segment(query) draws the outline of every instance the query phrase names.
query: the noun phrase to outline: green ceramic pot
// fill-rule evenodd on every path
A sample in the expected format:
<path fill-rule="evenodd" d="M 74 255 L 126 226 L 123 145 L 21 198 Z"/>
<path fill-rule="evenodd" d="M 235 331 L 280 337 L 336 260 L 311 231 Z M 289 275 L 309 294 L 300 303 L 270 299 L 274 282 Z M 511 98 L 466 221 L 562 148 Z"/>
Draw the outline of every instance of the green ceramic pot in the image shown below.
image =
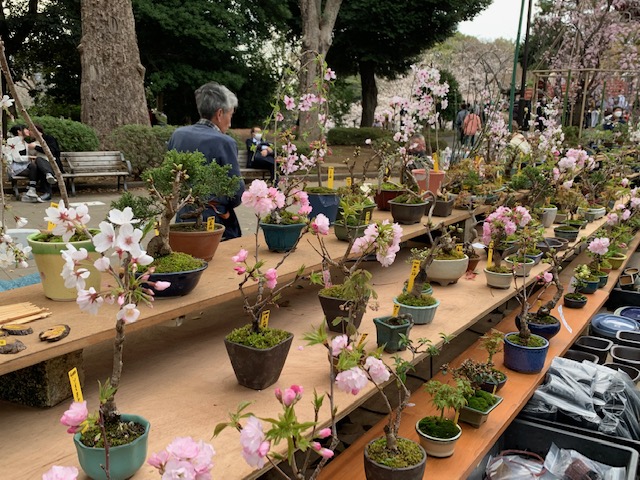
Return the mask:
<path fill-rule="evenodd" d="M 110 448 L 110 474 L 111 480 L 125 480 L 133 476 L 141 467 L 145 462 L 147 455 L 147 449 L 148 437 L 150 429 L 150 423 L 142 417 L 135 415 L 121 414 L 122 421 L 132 421 L 140 424 L 145 427 L 145 433 L 130 444 Z M 76 433 L 73 438 L 76 448 L 80 465 L 84 472 L 93 480 L 106 480 L 106 476 L 104 471 L 101 466 L 105 461 L 105 453 L 104 448 L 99 448 L 87 447 L 80 442 L 81 433 Z"/>
<path fill-rule="evenodd" d="M 270 251 L 279 252 L 287 252 L 293 249 L 297 243 L 301 231 L 307 225 L 304 223 L 299 223 L 286 225 L 280 224 L 272 224 L 260 223 L 260 226 L 263 231 L 265 241 Z"/>

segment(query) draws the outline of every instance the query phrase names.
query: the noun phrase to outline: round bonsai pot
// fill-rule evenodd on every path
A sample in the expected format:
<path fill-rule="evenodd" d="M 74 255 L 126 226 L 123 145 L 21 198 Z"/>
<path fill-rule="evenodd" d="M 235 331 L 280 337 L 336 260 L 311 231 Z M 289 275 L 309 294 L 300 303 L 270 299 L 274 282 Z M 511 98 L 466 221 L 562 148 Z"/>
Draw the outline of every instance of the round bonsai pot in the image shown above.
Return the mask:
<path fill-rule="evenodd" d="M 504 365 L 511 370 L 523 373 L 537 373 L 541 371 L 544 366 L 545 361 L 549 346 L 549 341 L 541 336 L 532 334 L 532 336 L 543 340 L 544 344 L 539 347 L 533 347 L 523 346 L 511 341 L 509 338 L 512 335 L 518 335 L 518 332 L 510 332 L 505 335 L 504 346 Z"/>
<path fill-rule="evenodd" d="M 542 213 L 541 222 L 544 227 L 547 228 L 551 227 L 555 221 L 558 211 L 557 207 L 542 207 Z"/>
<path fill-rule="evenodd" d="M 560 321 L 555 317 L 550 315 L 548 316 L 555 319 L 555 323 L 537 323 L 530 321 L 527 322 L 529 329 L 531 333 L 543 337 L 548 340 L 552 338 L 560 331 L 561 325 Z M 517 329 L 520 330 L 521 320 L 520 315 L 517 315 L 515 319 L 515 324 Z"/>
<path fill-rule="evenodd" d="M 535 264 L 534 260 L 525 256 L 524 262 L 518 261 L 512 258 L 507 258 L 504 260 L 507 266 L 513 268 L 516 276 L 523 277 L 528 277 L 532 268 Z"/>
<path fill-rule="evenodd" d="M 200 258 L 208 262 L 211 261 L 220 243 L 225 230 L 225 226 L 216 223 L 213 231 L 195 229 L 195 222 L 180 222 L 170 226 L 169 239 L 169 243 L 173 251 L 186 253 L 196 258 Z"/>
<path fill-rule="evenodd" d="M 627 258 L 627 255 L 621 254 L 615 254 L 613 255 L 607 259 L 611 265 L 612 270 L 618 270 L 622 265 Z"/>
<path fill-rule="evenodd" d="M 152 286 L 145 284 L 146 288 L 153 290 L 155 298 L 167 298 L 187 295 L 194 290 L 198 283 L 204 270 L 208 268 L 208 263 L 204 262 L 202 267 L 191 271 L 167 273 L 154 273 L 149 276 L 149 281 L 153 282 L 160 281 L 165 281 L 170 282 L 170 286 L 164 290 L 160 291 L 155 290 Z"/>
<path fill-rule="evenodd" d="M 437 308 L 440 303 L 437 299 L 435 304 L 430 306 L 412 306 L 403 304 L 398 302 L 396 297 L 394 297 L 393 302 L 400 306 L 399 314 L 411 314 L 415 325 L 423 325 L 430 324 L 433 320 L 435 316 Z"/>
<path fill-rule="evenodd" d="M 454 453 L 455 445 L 458 440 L 461 436 L 462 430 L 460 426 L 456 425 L 458 430 L 458 434 L 450 438 L 441 438 L 430 435 L 424 432 L 420 427 L 422 419 L 416 422 L 415 428 L 420 440 L 420 444 L 427 454 L 427 455 L 438 458 L 444 458 L 449 457 Z"/>
<path fill-rule="evenodd" d="M 555 227 L 554 232 L 557 237 L 566 239 L 570 241 L 575 241 L 577 238 L 579 233 L 579 229 L 572 226 L 566 225 L 562 225 L 564 226 Z"/>
<path fill-rule="evenodd" d="M 443 259 L 434 259 L 426 271 L 428 279 L 430 283 L 436 283 L 442 286 L 446 286 L 450 284 L 455 283 L 464 275 L 468 268 L 469 263 L 469 259 L 466 254 L 463 259 L 453 259 L 449 260 Z"/>
<path fill-rule="evenodd" d="M 570 308 L 577 309 L 582 308 L 586 305 L 587 301 L 587 298 L 585 297 L 581 300 L 571 298 L 567 298 L 566 294 L 563 297 L 563 305 L 568 308 Z"/>
<path fill-rule="evenodd" d="M 485 268 L 484 270 L 488 286 L 501 289 L 508 289 L 512 287 L 513 281 L 513 275 L 510 273 L 498 273 L 490 271 Z"/>

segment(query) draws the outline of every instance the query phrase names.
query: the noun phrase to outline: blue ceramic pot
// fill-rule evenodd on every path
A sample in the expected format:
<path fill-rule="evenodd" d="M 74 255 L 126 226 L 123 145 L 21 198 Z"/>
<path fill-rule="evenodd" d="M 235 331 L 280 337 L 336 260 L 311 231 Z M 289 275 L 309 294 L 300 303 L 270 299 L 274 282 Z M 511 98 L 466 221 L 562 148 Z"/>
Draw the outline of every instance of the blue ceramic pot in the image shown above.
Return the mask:
<path fill-rule="evenodd" d="M 607 284 L 609 276 L 608 273 L 603 274 L 605 275 L 596 274 L 596 277 L 597 275 L 599 279 L 598 288 L 602 288 Z"/>
<path fill-rule="evenodd" d="M 556 320 L 556 323 L 546 324 L 527 322 L 529 329 L 532 334 L 538 335 L 548 340 L 552 338 L 560 331 L 561 325 L 559 320 L 555 316 Z M 517 315 L 515 321 L 516 327 L 519 331 L 521 322 L 520 315 Z"/>
<path fill-rule="evenodd" d="M 593 294 L 597 290 L 599 286 L 600 281 L 599 279 L 595 281 L 586 281 L 586 286 L 580 287 L 575 290 L 579 293 L 588 294 Z"/>
<path fill-rule="evenodd" d="M 301 231 L 307 225 L 304 223 L 299 223 L 286 225 L 284 224 L 268 224 L 260 222 L 260 226 L 263 231 L 265 240 L 270 251 L 282 253 L 287 252 L 293 249 L 297 243 Z"/>
<path fill-rule="evenodd" d="M 329 220 L 331 224 L 335 223 L 338 212 L 340 197 L 335 193 L 308 193 L 309 202 L 312 208 L 310 218 L 314 218 L 321 213 L 325 215 Z"/>
<path fill-rule="evenodd" d="M 150 428 L 150 423 L 142 417 L 135 415 L 122 414 L 120 418 L 124 421 L 132 421 L 140 424 L 145 427 L 145 433 L 134 441 L 132 443 L 110 448 L 110 474 L 111 480 L 126 480 L 135 474 L 145 462 L 147 454 L 147 445 Z M 73 438 L 75 444 L 80 465 L 83 470 L 91 479 L 98 480 L 106 479 L 106 475 L 101 466 L 105 461 L 105 453 L 104 448 L 99 448 L 87 447 L 80 442 L 81 433 L 76 433 Z"/>
<path fill-rule="evenodd" d="M 513 342 L 509 340 L 509 336 L 514 335 L 518 335 L 518 332 L 511 332 L 505 335 L 504 348 L 504 365 L 508 368 L 515 371 L 523 373 L 538 373 L 543 369 L 549 346 L 549 341 L 537 335 L 531 335 L 540 338 L 544 341 L 544 345 L 540 347 L 525 347 Z"/>

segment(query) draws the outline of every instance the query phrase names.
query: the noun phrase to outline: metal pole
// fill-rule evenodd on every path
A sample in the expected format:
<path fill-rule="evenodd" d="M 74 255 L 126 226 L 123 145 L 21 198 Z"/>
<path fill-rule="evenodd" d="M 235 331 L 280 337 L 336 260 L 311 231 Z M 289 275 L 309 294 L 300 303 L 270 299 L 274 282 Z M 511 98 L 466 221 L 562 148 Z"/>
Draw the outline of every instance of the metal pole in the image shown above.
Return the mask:
<path fill-rule="evenodd" d="M 515 45 L 514 57 L 512 74 L 511 83 L 510 98 L 509 111 L 509 122 L 508 127 L 510 132 L 512 132 L 513 111 L 514 107 L 515 95 L 516 71 L 518 61 L 519 49 L 519 45 L 521 33 L 522 22 L 524 14 L 525 4 L 525 0 L 521 0 L 521 6 L 518 27 L 516 40 Z"/>
<path fill-rule="evenodd" d="M 565 93 L 563 105 L 563 125 L 566 126 L 567 113 L 568 99 L 571 80 L 571 71 L 569 68 L 565 88 Z"/>
<path fill-rule="evenodd" d="M 584 116 L 586 103 L 586 99 L 587 89 L 589 78 L 589 72 L 585 72 L 585 78 L 583 88 L 581 111 L 579 131 L 578 139 L 579 138 L 580 140 L 582 133 L 584 121 Z"/>

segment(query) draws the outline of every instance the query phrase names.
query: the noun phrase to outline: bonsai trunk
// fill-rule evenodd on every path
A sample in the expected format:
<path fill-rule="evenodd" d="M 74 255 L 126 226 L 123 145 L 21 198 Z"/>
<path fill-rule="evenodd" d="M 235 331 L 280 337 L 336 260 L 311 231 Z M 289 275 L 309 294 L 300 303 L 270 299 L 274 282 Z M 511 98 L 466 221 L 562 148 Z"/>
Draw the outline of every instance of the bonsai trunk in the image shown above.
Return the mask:
<path fill-rule="evenodd" d="M 121 319 L 116 321 L 116 335 L 114 341 L 114 351 L 112 373 L 110 380 L 111 385 L 116 392 L 118 388 L 122 372 L 123 360 L 123 346 L 125 338 L 124 324 L 124 320 Z M 115 395 L 109 398 L 101 408 L 105 423 L 113 422 L 119 415 L 115 401 Z"/>

